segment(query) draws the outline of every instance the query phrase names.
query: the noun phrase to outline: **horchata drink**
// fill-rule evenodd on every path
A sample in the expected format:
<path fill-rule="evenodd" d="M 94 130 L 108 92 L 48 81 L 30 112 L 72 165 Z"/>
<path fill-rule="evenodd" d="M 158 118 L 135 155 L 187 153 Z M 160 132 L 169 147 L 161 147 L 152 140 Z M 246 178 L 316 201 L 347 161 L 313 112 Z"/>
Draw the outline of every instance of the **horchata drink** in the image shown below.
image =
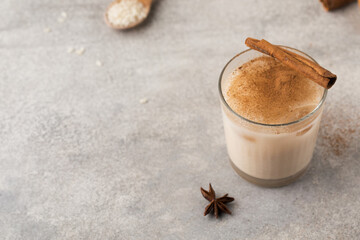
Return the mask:
<path fill-rule="evenodd" d="M 224 126 L 227 148 L 231 164 L 238 174 L 250 182 L 260 185 L 270 187 L 282 186 L 291 183 L 304 174 L 312 157 L 319 128 L 322 111 L 328 88 L 334 84 L 336 77 L 329 72 L 320 76 L 311 76 L 315 72 L 307 73 L 307 65 L 314 69 L 313 64 L 321 68 L 307 55 L 297 50 L 286 47 L 267 46 L 259 45 L 266 50 L 261 52 L 249 49 L 235 56 L 225 67 L 220 77 L 219 88 L 221 97 Z M 273 54 L 273 47 L 277 51 L 282 51 Z M 285 62 L 283 56 L 277 56 L 285 53 Z M 286 62 L 289 58 L 294 62 Z"/>

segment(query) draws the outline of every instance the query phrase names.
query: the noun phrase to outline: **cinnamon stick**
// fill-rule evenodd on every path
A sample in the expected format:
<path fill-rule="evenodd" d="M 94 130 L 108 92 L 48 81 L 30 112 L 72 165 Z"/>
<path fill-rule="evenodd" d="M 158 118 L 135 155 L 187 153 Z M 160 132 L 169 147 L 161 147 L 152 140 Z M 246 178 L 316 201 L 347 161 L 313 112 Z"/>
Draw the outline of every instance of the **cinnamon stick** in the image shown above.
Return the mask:
<path fill-rule="evenodd" d="M 251 48 L 258 51 L 271 56 L 277 59 L 289 67 L 301 73 L 309 78 L 321 86 L 328 89 L 332 87 L 337 79 L 336 75 L 327 70 L 316 63 L 291 51 L 272 44 L 263 39 L 259 40 L 251 38 L 247 38 L 245 42 L 246 45 Z"/>
<path fill-rule="evenodd" d="M 320 0 L 320 1 L 323 5 L 326 11 L 331 11 L 338 8 L 342 7 L 352 2 L 357 1 L 355 0 Z"/>

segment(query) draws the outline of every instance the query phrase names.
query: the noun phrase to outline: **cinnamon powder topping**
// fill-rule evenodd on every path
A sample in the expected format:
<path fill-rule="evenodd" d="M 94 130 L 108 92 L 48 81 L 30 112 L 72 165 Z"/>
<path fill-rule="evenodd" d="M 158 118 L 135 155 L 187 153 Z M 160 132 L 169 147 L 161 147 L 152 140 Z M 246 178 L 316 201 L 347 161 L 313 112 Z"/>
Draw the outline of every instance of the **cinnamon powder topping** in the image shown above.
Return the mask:
<path fill-rule="evenodd" d="M 295 121 L 305 116 L 315 109 L 321 99 L 324 89 L 303 75 L 274 58 L 266 56 L 263 56 L 252 60 L 244 64 L 233 72 L 229 77 L 227 86 L 225 88 L 226 93 L 225 100 L 234 111 L 240 115 L 250 120 L 266 124 L 280 124 Z"/>

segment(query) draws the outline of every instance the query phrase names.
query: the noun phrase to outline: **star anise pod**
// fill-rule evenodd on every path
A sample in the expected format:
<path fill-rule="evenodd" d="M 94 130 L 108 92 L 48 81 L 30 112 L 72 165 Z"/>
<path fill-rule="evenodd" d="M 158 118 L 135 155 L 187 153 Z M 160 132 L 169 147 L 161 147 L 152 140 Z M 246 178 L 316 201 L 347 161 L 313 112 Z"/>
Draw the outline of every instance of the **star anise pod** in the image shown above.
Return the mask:
<path fill-rule="evenodd" d="M 205 216 L 211 212 L 213 211 L 216 218 L 218 218 L 219 214 L 219 211 L 226 212 L 224 213 L 231 214 L 231 211 L 227 208 L 225 204 L 230 202 L 234 201 L 234 198 L 230 197 L 229 198 L 227 193 L 223 196 L 219 198 L 216 198 L 216 195 L 214 190 L 211 185 L 210 183 L 209 186 L 209 191 L 204 190 L 201 186 L 201 192 L 204 198 L 208 200 L 211 203 L 207 205 L 205 209 L 204 216 Z"/>

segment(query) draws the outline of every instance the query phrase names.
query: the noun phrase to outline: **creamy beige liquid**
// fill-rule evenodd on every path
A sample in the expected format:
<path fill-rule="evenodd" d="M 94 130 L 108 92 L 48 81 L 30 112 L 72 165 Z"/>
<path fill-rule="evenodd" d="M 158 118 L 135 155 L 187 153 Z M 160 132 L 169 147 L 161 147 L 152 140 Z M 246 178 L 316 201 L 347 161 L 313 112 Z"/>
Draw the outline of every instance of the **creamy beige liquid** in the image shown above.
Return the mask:
<path fill-rule="evenodd" d="M 296 121 L 313 111 L 319 103 L 324 92 L 323 88 L 271 57 L 263 56 L 254 59 L 240 66 L 229 75 L 222 90 L 225 100 L 232 110 L 242 117 L 258 123 L 269 124 L 282 124 Z M 236 117 L 231 111 L 224 107 L 224 126 L 228 152 L 231 160 L 236 169 L 254 178 L 269 180 L 275 180 L 289 178 L 305 170 L 311 160 L 317 136 L 321 115 L 321 110 L 301 123 L 283 127 L 266 127 L 255 125 Z"/>

